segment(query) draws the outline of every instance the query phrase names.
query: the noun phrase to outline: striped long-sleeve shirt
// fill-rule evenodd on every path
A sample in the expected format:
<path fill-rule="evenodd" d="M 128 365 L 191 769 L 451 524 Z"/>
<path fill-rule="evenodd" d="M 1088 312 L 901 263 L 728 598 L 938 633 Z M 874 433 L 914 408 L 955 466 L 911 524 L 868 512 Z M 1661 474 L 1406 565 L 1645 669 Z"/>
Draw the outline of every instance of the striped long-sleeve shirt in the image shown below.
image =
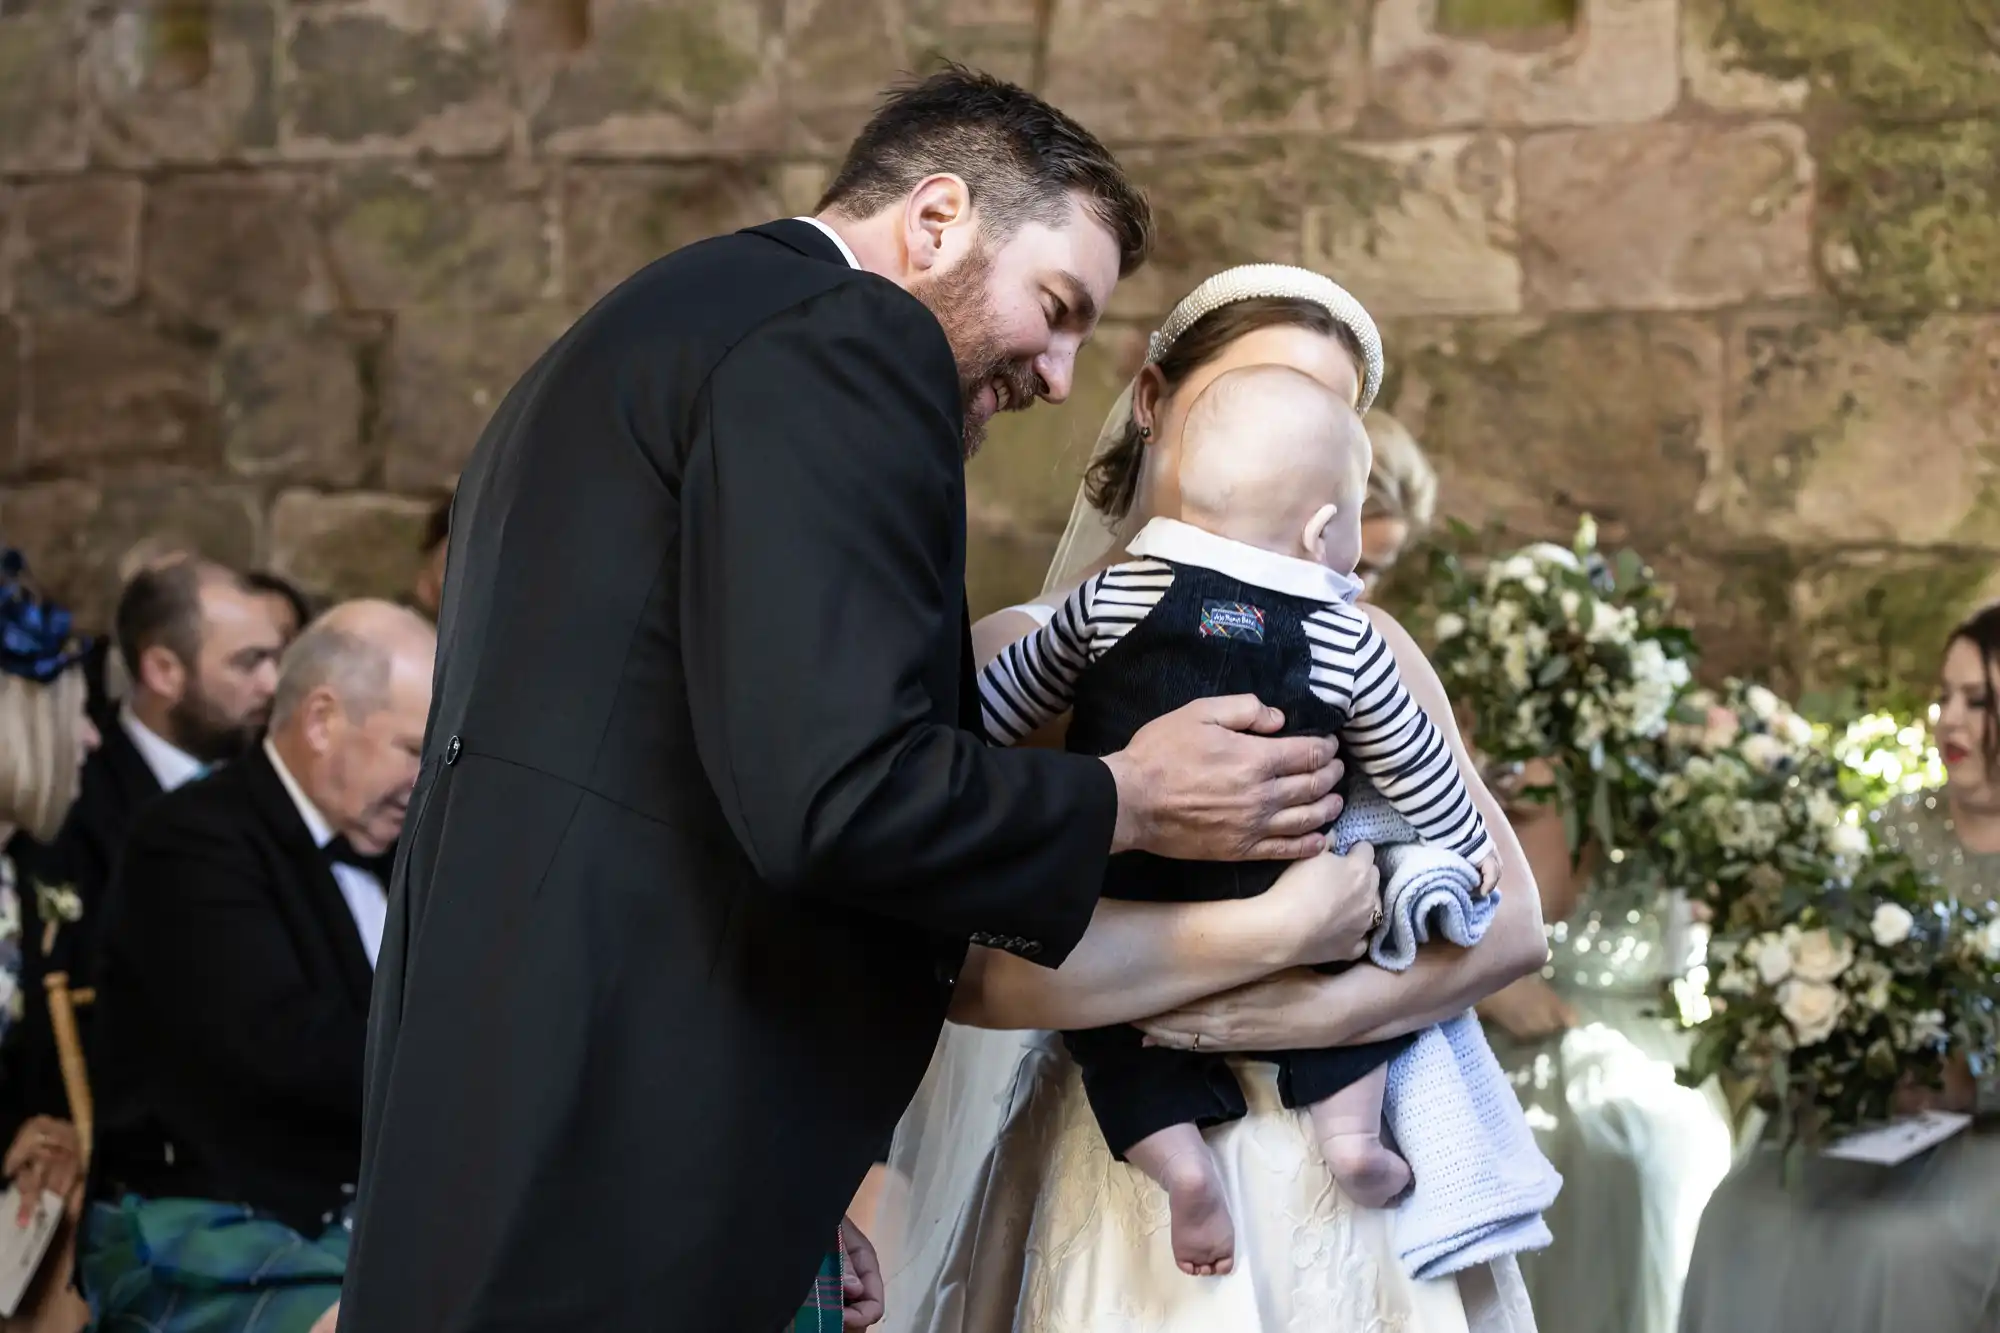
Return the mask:
<path fill-rule="evenodd" d="M 983 669 L 979 681 L 984 729 L 992 742 L 1012 745 L 1068 710 L 1084 675 L 1152 613 L 1174 585 L 1177 565 L 1197 565 L 1320 603 L 1302 620 L 1312 694 L 1348 719 L 1339 734 L 1344 757 L 1418 832 L 1423 842 L 1479 861 L 1494 848 L 1444 737 L 1403 685 L 1388 643 L 1352 599 L 1355 584 L 1333 571 L 1216 537 L 1184 524 L 1155 521 L 1128 548 L 1139 558 L 1111 567 L 1088 580 L 1061 605 L 1043 628 L 1011 645 Z M 1233 604 L 1222 609 L 1255 612 Z"/>

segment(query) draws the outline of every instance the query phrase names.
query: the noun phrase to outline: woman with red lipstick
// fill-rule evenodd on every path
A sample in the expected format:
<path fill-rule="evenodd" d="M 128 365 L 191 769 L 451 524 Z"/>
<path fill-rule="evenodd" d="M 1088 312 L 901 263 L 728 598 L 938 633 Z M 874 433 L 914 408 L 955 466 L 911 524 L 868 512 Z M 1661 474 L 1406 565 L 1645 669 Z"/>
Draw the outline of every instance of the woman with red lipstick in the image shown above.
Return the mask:
<path fill-rule="evenodd" d="M 2000 1327 L 2000 1138 L 1992 1114 L 2000 1111 L 2000 1080 L 1959 1069 L 1941 1091 L 1924 1091 L 1909 1098 L 1909 1107 L 1975 1113 L 1974 1128 L 1892 1168 L 1812 1158 L 1800 1183 L 1787 1190 L 1772 1153 L 1760 1153 L 1722 1185 L 1704 1216 L 1684 1295 L 1682 1333 L 1904 1333 L 1986 1333 Z M 1941 665 L 1933 734 L 1947 771 L 1943 788 L 1902 797 L 1879 812 L 1879 834 L 1935 873 L 1948 891 L 1973 904 L 2000 899 L 2000 604 L 1975 613 L 1948 637 Z"/>

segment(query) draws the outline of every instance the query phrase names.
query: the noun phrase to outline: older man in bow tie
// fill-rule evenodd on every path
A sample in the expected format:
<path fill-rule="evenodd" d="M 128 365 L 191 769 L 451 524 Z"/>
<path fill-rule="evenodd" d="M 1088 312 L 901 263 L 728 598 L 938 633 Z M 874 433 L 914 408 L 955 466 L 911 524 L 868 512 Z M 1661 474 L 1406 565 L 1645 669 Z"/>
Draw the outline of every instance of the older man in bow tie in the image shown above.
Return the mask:
<path fill-rule="evenodd" d="M 389 864 L 415 781 L 429 697 L 436 635 L 419 616 L 385 602 L 342 604 L 313 624 L 286 653 L 266 741 L 242 760 L 160 799 L 137 822 L 110 900 L 101 990 L 102 1026 L 92 1066 L 101 1105 L 100 1144 L 82 1245 L 84 1282 L 106 1322 L 119 1314 L 165 1330 L 242 1327 L 259 1301 L 258 1327 L 305 1329 L 336 1300 L 346 1263 L 347 1225 L 360 1153 L 363 1060 L 374 963 L 382 938 Z"/>

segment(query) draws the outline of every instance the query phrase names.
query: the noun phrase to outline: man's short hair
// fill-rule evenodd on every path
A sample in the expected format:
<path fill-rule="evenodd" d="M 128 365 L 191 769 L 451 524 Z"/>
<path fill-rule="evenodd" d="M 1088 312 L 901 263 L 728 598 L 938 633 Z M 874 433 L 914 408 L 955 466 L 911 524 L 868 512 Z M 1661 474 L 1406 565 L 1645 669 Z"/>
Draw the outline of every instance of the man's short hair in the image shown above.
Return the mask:
<path fill-rule="evenodd" d="M 346 716 L 360 721 L 382 708 L 388 700 L 393 661 L 391 651 L 383 644 L 322 617 L 304 630 L 283 655 L 271 712 L 271 725 L 274 730 L 284 725 L 313 691 L 326 686 L 337 697 Z"/>
<path fill-rule="evenodd" d="M 986 236 L 1001 244 L 1031 220 L 1055 227 L 1067 219 L 1070 193 L 1080 194 L 1089 213 L 1109 230 L 1119 246 L 1122 277 L 1142 265 L 1151 247 L 1153 226 L 1150 206 L 1103 144 L 1071 118 L 1022 88 L 952 63 L 929 77 L 893 88 L 855 141 L 817 209 L 868 218 L 902 199 L 927 176 L 945 171 L 965 180 Z"/>
<path fill-rule="evenodd" d="M 311 621 L 314 613 L 311 599 L 296 585 L 278 575 L 265 571 L 251 571 L 242 576 L 245 586 L 255 593 L 278 597 L 288 602 L 294 614 L 296 624 L 302 627 Z"/>
<path fill-rule="evenodd" d="M 202 641 L 203 617 L 201 594 L 205 585 L 218 581 L 243 587 L 241 577 L 223 567 L 197 558 L 187 558 L 141 570 L 127 583 L 120 596 L 114 616 L 114 632 L 124 664 L 135 682 L 141 679 L 139 663 L 147 648 L 163 645 L 191 670 L 197 662 Z"/>

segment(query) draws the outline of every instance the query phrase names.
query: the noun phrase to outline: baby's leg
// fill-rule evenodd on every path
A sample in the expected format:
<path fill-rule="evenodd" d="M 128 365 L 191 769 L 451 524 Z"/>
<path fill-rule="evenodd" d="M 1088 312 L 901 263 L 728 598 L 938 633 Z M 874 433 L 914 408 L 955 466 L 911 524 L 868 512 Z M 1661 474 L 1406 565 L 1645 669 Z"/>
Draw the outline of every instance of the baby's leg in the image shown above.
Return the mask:
<path fill-rule="evenodd" d="M 1310 1114 L 1326 1159 L 1337 1181 L 1352 1200 L 1363 1207 L 1380 1208 L 1399 1195 L 1411 1182 L 1411 1171 L 1404 1160 L 1381 1143 L 1381 1121 L 1388 1066 L 1384 1064 L 1354 1083 L 1310 1106 Z"/>
<path fill-rule="evenodd" d="M 1218 1167 L 1199 1129 L 1193 1123 L 1183 1123 L 1155 1132 L 1129 1149 L 1125 1154 L 1128 1161 L 1166 1190 L 1169 1198 L 1172 1252 L 1181 1270 L 1193 1276 L 1226 1275 L 1233 1266 L 1234 1231 Z"/>

